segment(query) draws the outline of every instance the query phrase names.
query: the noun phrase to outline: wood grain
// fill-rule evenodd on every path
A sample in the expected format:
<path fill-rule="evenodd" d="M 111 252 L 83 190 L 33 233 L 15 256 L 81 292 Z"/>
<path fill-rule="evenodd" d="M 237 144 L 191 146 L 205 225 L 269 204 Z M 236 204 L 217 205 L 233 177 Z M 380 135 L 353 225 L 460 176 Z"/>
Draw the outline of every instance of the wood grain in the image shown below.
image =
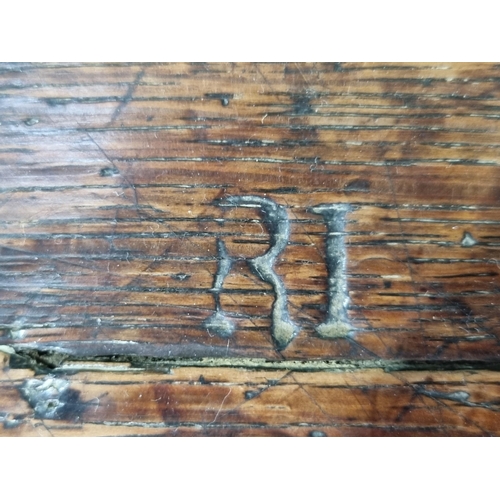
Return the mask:
<path fill-rule="evenodd" d="M 115 366 L 115 371 L 98 371 L 110 366 L 97 365 L 84 367 L 76 365 L 49 375 L 34 376 L 32 371 L 16 369 L 4 372 L 0 381 L 1 435 L 60 436 L 88 435 L 123 436 L 145 435 L 156 436 L 327 436 L 497 436 L 500 431 L 499 400 L 500 374 L 490 371 L 385 372 L 381 370 L 361 370 L 354 372 L 297 372 L 289 370 L 254 370 L 200 367 L 178 368 L 162 373 L 139 370 L 135 372 L 126 366 Z"/>
<path fill-rule="evenodd" d="M 499 171 L 500 66 L 496 64 L 275 63 L 271 64 L 21 64 L 0 65 L 0 346 L 11 357 L 4 368 L 0 406 L 4 434 L 308 435 L 315 431 L 329 435 L 489 435 L 498 433 L 496 379 L 499 362 L 499 315 L 500 176 Z M 275 277 L 262 278 L 251 263 L 272 246 L 278 232 L 262 208 L 240 200 L 266 200 L 284 209 L 291 234 L 271 267 Z M 60 403 L 67 409 L 46 419 L 23 390 L 26 380 L 46 380 L 60 379 L 60 391 L 77 399 Z M 345 281 L 345 314 L 348 332 L 330 338 L 317 327 L 329 321 L 333 285 Z M 350 208 L 341 229 L 332 231 L 315 207 L 329 204 Z M 234 331 L 207 327 L 217 308 Z M 286 316 L 275 314 L 279 282 L 286 293 Z M 219 290 L 215 281 L 225 259 L 222 244 L 232 265 Z M 280 321 L 294 325 L 296 335 L 280 344 Z M 337 250 L 345 257 L 345 268 L 331 279 Z M 120 395 L 124 387 L 133 388 L 129 400 Z M 140 393 L 151 402 L 142 407 L 136 399 Z M 107 393 L 101 406 L 89 402 Z M 72 362 L 90 371 L 69 370 Z M 341 238 L 329 247 L 328 238 L 335 234 Z"/>

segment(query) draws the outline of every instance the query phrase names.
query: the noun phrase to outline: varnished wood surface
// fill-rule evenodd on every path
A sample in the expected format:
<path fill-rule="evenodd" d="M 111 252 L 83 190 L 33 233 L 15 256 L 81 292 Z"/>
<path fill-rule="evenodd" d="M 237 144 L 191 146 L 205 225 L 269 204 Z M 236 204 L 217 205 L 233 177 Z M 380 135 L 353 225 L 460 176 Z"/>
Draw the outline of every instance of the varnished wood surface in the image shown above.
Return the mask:
<path fill-rule="evenodd" d="M 499 314 L 500 176 L 499 171 L 500 65 L 490 64 L 292 64 L 198 64 L 3 64 L 0 69 L 0 343 L 12 359 L 5 361 L 0 397 L 1 435 L 37 434 L 308 435 L 315 432 L 331 435 L 488 435 L 498 433 L 496 383 L 499 358 Z M 287 320 L 297 333 L 280 345 L 273 309 L 277 293 L 252 267 L 251 260 L 269 249 L 275 235 L 261 207 L 224 206 L 224 200 L 266 199 L 283 208 L 290 227 L 288 242 L 271 267 L 287 292 Z M 317 328 L 328 320 L 331 263 L 335 256 L 326 240 L 331 233 L 341 234 L 340 248 L 345 259 L 345 320 L 349 331 L 332 337 Z M 230 335 L 206 327 L 216 308 L 215 277 L 223 261 L 219 240 L 234 261 L 219 293 L 220 311 L 235 330 Z M 36 379 L 50 387 L 54 378 L 56 412 L 30 397 L 25 383 Z M 349 207 L 343 227 L 336 233 L 313 208 L 327 204 Z"/>
<path fill-rule="evenodd" d="M 104 366 L 74 366 L 72 370 L 34 377 L 32 370 L 11 370 L 3 373 L 0 382 L 2 435 L 59 436 L 85 435 L 214 436 L 426 436 L 497 436 L 500 429 L 499 402 L 500 374 L 490 371 L 385 372 L 381 370 L 361 370 L 354 372 L 297 372 L 286 370 L 246 370 L 230 368 L 175 368 L 166 373 L 129 370 L 127 366 L 115 367 L 124 371 L 108 372 L 97 371 Z"/>

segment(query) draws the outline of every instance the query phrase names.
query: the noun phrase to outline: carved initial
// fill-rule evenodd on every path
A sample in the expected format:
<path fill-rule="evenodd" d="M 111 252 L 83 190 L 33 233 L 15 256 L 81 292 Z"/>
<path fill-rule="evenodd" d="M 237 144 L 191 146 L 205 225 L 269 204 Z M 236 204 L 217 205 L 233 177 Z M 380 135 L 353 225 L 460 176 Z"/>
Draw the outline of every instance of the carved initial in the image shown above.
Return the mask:
<path fill-rule="evenodd" d="M 290 235 L 290 225 L 286 209 L 282 206 L 268 199 L 256 196 L 231 196 L 218 202 L 218 206 L 233 207 L 247 207 L 260 209 L 264 222 L 268 229 L 270 237 L 270 246 L 265 254 L 257 257 L 237 259 L 230 256 L 223 241 L 217 239 L 218 265 L 212 290 L 215 302 L 215 313 L 204 322 L 204 326 L 209 332 L 225 338 L 232 336 L 235 327 L 222 311 L 220 299 L 223 283 L 235 261 L 240 260 L 246 261 L 251 271 L 263 281 L 271 285 L 276 296 L 272 308 L 272 323 L 271 334 L 278 349 L 284 349 L 298 333 L 298 328 L 290 319 L 288 309 L 287 292 L 281 279 L 273 269 L 277 257 L 287 246 Z M 325 338 L 345 337 L 352 329 L 347 317 L 348 298 L 346 276 L 346 257 L 344 243 L 344 231 L 346 215 L 351 209 L 348 204 L 323 204 L 312 208 L 311 212 L 322 216 L 327 226 L 326 249 L 326 263 L 328 274 L 328 308 L 326 320 L 315 329 L 318 335 Z"/>
<path fill-rule="evenodd" d="M 280 253 L 286 248 L 290 234 L 290 225 L 286 209 L 270 200 L 256 196 L 231 196 L 219 202 L 219 206 L 259 208 L 269 232 L 271 245 L 265 254 L 257 257 L 244 259 L 253 273 L 263 281 L 271 285 L 275 294 L 275 298 L 272 308 L 272 337 L 278 349 L 284 349 L 296 335 L 298 331 L 297 327 L 291 320 L 288 313 L 287 293 L 281 278 L 277 275 L 273 268 L 275 262 Z M 223 242 L 219 239 L 217 243 L 219 261 L 212 291 L 214 296 L 216 309 L 215 313 L 205 321 L 204 325 L 210 333 L 214 333 L 223 337 L 230 337 L 234 330 L 234 326 L 222 312 L 220 302 L 220 294 L 224 280 L 228 274 L 233 263 L 236 259 L 230 257 Z"/>
<path fill-rule="evenodd" d="M 322 215 L 327 225 L 326 252 L 326 262 L 328 273 L 328 309 L 326 321 L 319 325 L 316 330 L 319 335 L 327 338 L 344 337 L 353 329 L 347 319 L 348 292 L 345 272 L 346 264 L 346 258 L 344 242 L 344 231 L 346 215 L 351 209 L 348 204 L 324 204 L 312 208 L 311 212 Z"/>

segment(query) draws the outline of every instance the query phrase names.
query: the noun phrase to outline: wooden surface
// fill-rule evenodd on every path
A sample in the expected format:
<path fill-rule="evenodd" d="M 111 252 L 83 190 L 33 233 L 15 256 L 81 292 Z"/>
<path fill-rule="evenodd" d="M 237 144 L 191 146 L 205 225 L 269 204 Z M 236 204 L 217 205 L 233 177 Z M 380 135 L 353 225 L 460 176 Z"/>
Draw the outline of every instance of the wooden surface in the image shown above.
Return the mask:
<path fill-rule="evenodd" d="M 500 431 L 498 415 L 499 317 L 500 175 L 499 171 L 500 65 L 490 64 L 293 64 L 196 64 L 4 64 L 0 66 L 0 347 L 4 354 L 0 385 L 0 435 L 497 435 Z"/>

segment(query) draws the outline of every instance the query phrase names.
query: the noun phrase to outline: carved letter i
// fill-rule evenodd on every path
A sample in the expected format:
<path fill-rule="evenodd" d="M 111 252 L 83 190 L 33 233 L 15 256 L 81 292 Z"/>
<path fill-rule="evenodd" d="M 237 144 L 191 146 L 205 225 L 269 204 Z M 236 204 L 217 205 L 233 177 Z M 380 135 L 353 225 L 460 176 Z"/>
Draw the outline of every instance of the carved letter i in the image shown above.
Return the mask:
<path fill-rule="evenodd" d="M 344 243 L 344 231 L 346 215 L 351 209 L 349 204 L 323 204 L 312 208 L 311 212 L 322 215 L 327 225 L 326 252 L 326 263 L 328 274 L 328 309 L 326 321 L 315 328 L 320 337 L 329 338 L 345 337 L 353 329 L 348 322 L 346 309 L 349 301 L 345 271 L 346 271 L 346 255 Z"/>

